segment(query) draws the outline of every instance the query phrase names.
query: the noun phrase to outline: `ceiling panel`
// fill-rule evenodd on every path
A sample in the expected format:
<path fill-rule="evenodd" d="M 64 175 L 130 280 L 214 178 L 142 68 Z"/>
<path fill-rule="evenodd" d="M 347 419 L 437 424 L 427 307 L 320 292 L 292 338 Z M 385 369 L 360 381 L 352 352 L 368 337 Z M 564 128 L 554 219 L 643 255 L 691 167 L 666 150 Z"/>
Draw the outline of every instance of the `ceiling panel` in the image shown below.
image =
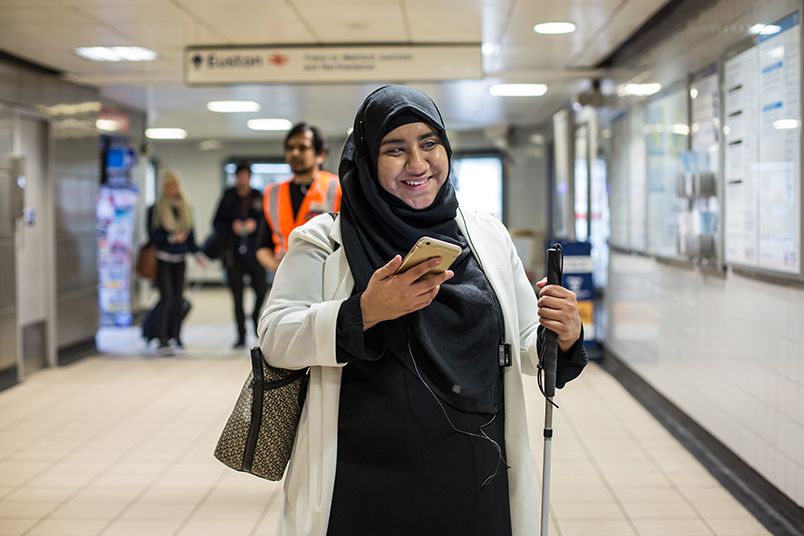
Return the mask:
<path fill-rule="evenodd" d="M 661 6 L 662 2 L 651 0 L 641 0 L 637 2 L 630 2 L 626 11 L 622 10 L 610 19 L 606 25 L 587 36 L 587 41 L 579 51 L 569 60 L 568 65 L 579 66 L 584 66 L 596 65 L 606 57 L 639 28 L 645 20 L 649 19 Z"/>
<path fill-rule="evenodd" d="M 80 11 L 96 21 L 112 24 L 140 24 L 145 23 L 165 25 L 184 25 L 197 23 L 188 12 L 180 9 L 171 3 L 160 0 L 149 0 L 141 5 L 136 4 L 110 5 L 105 3 L 89 6 L 78 6 L 73 9 Z"/>
<path fill-rule="evenodd" d="M 483 7 L 475 3 L 466 3 L 460 8 L 457 4 L 445 5 L 442 1 L 426 9 L 427 16 L 418 16 L 419 2 L 413 3 L 408 2 L 406 6 L 412 39 L 416 42 L 483 42 L 482 27 L 482 19 Z M 456 9 L 461 9 L 461 17 L 450 24 L 444 24 L 444 20 L 449 20 L 455 17 Z"/>
<path fill-rule="evenodd" d="M 298 9 L 302 17 L 308 21 L 321 41 L 326 43 L 349 42 L 398 42 L 407 41 L 408 37 L 405 32 L 405 27 L 400 2 L 378 2 L 371 4 L 330 2 L 326 4 L 299 4 Z"/>
<path fill-rule="evenodd" d="M 25 26 L 43 24 L 80 25 L 88 24 L 94 22 L 82 13 L 72 8 L 66 7 L 49 6 L 33 7 L 7 7 L 0 2 L 0 27 L 13 26 Z"/>

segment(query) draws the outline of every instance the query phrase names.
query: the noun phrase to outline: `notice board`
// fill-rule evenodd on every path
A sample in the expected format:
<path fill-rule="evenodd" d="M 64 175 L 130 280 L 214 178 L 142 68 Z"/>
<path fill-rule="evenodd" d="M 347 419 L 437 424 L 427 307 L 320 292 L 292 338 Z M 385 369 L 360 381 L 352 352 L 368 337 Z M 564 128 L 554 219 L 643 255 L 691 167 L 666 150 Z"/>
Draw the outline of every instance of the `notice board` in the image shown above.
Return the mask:
<path fill-rule="evenodd" d="M 725 190 L 724 224 L 725 260 L 730 265 L 801 278 L 801 207 L 802 199 L 801 176 L 801 91 L 800 22 L 798 12 L 774 23 L 779 32 L 759 36 L 755 41 L 728 54 L 724 65 L 725 159 L 724 168 Z"/>

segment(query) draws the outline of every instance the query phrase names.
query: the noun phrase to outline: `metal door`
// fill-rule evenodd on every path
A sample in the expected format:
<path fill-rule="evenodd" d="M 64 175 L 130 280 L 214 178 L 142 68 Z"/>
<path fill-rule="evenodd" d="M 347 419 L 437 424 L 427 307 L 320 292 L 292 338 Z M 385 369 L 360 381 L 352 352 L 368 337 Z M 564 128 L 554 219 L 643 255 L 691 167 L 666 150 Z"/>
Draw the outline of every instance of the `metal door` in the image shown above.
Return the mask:
<path fill-rule="evenodd" d="M 50 183 L 48 169 L 48 123 L 36 117 L 17 112 L 15 120 L 15 153 L 21 156 L 24 166 L 20 174 L 20 181 L 24 183 L 24 205 L 22 217 L 17 220 L 16 239 L 16 280 L 18 337 L 20 354 L 18 361 L 21 378 L 48 365 L 50 348 L 52 344 L 51 336 L 52 300 L 50 273 L 53 260 L 49 229 L 53 224 L 49 203 Z"/>
<path fill-rule="evenodd" d="M 17 382 L 18 376 L 18 353 L 17 326 L 15 226 L 20 203 L 20 197 L 15 175 L 13 154 L 14 144 L 14 118 L 11 110 L 0 106 L 0 389 Z"/>

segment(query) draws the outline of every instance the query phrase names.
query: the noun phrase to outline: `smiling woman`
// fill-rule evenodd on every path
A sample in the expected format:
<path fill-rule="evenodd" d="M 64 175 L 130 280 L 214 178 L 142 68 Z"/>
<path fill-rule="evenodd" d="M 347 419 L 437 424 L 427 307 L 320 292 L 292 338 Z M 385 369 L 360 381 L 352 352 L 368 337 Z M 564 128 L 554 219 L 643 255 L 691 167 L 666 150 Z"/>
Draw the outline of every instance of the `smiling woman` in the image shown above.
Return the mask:
<path fill-rule="evenodd" d="M 410 87 L 386 86 L 368 96 L 358 111 L 338 167 L 344 195 L 339 216 L 320 215 L 292 233 L 288 252 L 279 268 L 259 326 L 261 348 L 270 366 L 292 369 L 310 367 L 308 393 L 287 475 L 280 533 L 287 535 L 341 536 L 358 534 L 523 536 L 537 533 L 536 494 L 526 420 L 521 372 L 535 373 L 543 323 L 559 334 L 558 386 L 578 376 L 585 363 L 575 296 L 569 289 L 542 284 L 540 303 L 528 281 L 508 233 L 497 218 L 472 211 L 462 212 L 449 177 L 452 152 L 440 112 L 428 96 Z M 451 244 L 459 253 L 449 271 L 431 273 L 441 260 L 433 257 L 401 272 L 402 255 L 424 236 Z M 500 363 L 499 355 L 512 357 Z"/>

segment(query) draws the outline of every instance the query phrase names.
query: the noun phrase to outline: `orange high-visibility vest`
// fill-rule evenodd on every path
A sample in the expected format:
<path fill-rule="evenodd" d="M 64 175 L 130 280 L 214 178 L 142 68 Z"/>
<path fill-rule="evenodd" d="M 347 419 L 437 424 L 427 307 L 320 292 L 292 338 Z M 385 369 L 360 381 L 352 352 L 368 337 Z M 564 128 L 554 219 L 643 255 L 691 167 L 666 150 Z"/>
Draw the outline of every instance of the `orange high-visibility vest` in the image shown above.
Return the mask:
<path fill-rule="evenodd" d="M 336 212 L 340 211 L 341 191 L 338 175 L 321 170 L 310 185 L 297 214 L 294 218 L 290 192 L 291 181 L 268 185 L 264 192 L 264 211 L 266 219 L 272 230 L 275 247 L 274 251 L 278 254 L 287 251 L 289 235 L 293 229 L 305 223 L 317 215 L 330 212 Z"/>

